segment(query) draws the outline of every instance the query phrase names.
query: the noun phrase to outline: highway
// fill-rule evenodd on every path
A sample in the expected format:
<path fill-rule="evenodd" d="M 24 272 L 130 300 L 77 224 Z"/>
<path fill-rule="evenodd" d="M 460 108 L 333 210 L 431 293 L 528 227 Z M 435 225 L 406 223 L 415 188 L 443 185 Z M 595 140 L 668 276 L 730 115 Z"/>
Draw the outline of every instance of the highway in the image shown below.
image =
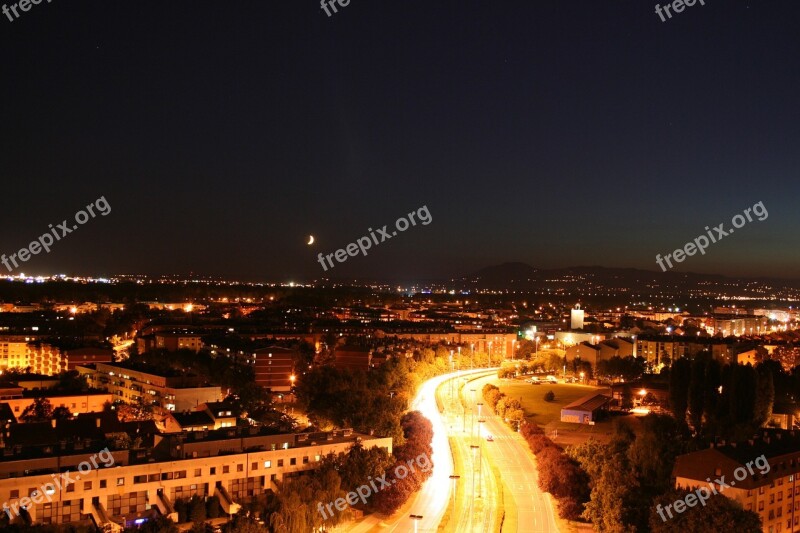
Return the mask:
<path fill-rule="evenodd" d="M 558 528 L 556 524 L 554 510 L 549 500 L 539 488 L 536 479 L 536 465 L 527 444 L 520 435 L 512 430 L 484 405 L 483 410 L 483 435 L 484 449 L 494 465 L 498 468 L 516 504 L 517 510 L 518 533 L 558 533 Z M 470 382 L 469 386 L 464 388 L 470 406 L 474 406 L 476 401 L 482 401 L 480 397 L 482 386 L 497 378 L 487 377 Z M 493 435 L 493 442 L 486 442 L 485 438 L 487 434 Z M 503 527 L 503 533 L 513 533 Z M 471 393 L 468 389 L 475 389 L 476 393 Z"/>
<path fill-rule="evenodd" d="M 447 506 L 450 502 L 451 483 L 449 477 L 453 472 L 453 459 L 448 440 L 445 422 L 437 407 L 435 393 L 437 387 L 451 377 L 463 377 L 473 373 L 485 373 L 486 369 L 473 370 L 439 376 L 426 381 L 421 387 L 411 406 L 411 410 L 418 410 L 432 422 L 434 435 L 432 445 L 433 451 L 432 460 L 434 465 L 432 475 L 414 497 L 408 513 L 383 522 L 374 517 L 369 517 L 347 531 L 357 533 L 365 533 L 380 523 L 383 527 L 380 531 L 405 533 L 415 531 L 415 521 L 410 518 L 411 514 L 423 517 L 416 524 L 419 533 L 436 531 Z"/>
<path fill-rule="evenodd" d="M 455 411 L 450 413 L 449 421 L 439 413 L 435 397 L 436 388 L 451 377 L 464 377 L 470 374 L 485 373 L 485 369 L 440 376 L 424 382 L 410 409 L 421 411 L 433 424 L 433 473 L 421 490 L 413 498 L 407 513 L 382 521 L 373 515 L 346 531 L 356 533 L 365 533 L 380 525 L 380 531 L 402 533 L 413 532 L 415 524 L 409 515 L 421 516 L 416 525 L 419 533 L 436 531 L 446 508 L 451 502 L 451 484 L 449 477 L 453 472 L 453 459 L 448 440 L 448 425 L 452 426 L 451 434 L 462 435 L 462 417 Z M 489 464 L 496 466 L 507 486 L 517 508 L 517 533 L 558 533 L 558 528 L 555 519 L 555 512 L 549 500 L 539 488 L 536 481 L 536 466 L 526 442 L 484 406 L 482 416 L 485 421 L 481 430 L 481 447 L 484 454 L 484 483 L 494 491 L 499 490 L 488 478 Z M 481 521 L 484 525 L 471 524 L 470 510 L 458 508 L 458 531 L 487 531 L 495 510 L 485 513 Z M 484 385 L 496 378 L 489 376 L 471 382 L 463 389 L 468 405 L 477 413 L 476 402 L 481 401 L 480 392 Z M 490 504 L 497 501 L 496 494 L 485 494 L 484 499 Z M 493 435 L 493 442 L 487 442 L 485 438 L 489 434 Z M 504 526 L 503 533 L 515 533 Z M 476 430 L 480 426 L 475 422 Z"/>

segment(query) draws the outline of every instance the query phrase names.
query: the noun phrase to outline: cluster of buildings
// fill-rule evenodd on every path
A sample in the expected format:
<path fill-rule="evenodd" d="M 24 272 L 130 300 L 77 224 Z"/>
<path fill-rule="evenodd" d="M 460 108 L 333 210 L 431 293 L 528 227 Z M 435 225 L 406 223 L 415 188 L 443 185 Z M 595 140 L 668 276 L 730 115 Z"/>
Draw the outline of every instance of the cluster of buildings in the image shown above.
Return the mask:
<path fill-rule="evenodd" d="M 73 370 L 79 365 L 112 361 L 114 353 L 112 349 L 96 348 L 88 347 L 64 350 L 30 336 L 16 335 L 0 335 L 0 373 L 10 370 L 18 370 L 48 376 L 52 376 L 68 370 Z"/>
<path fill-rule="evenodd" d="M 206 404 L 198 412 L 208 417 L 217 416 L 221 424 L 209 427 L 194 424 L 166 426 L 153 421 L 121 422 L 110 412 L 81 415 L 72 420 L 6 425 L 0 443 L 0 499 L 6 513 L 13 517 L 19 514 L 29 521 L 45 524 L 91 524 L 109 531 L 120 531 L 160 514 L 176 520 L 175 501 L 195 496 L 216 496 L 224 513 L 237 513 L 241 502 L 248 502 L 278 488 L 282 480 L 313 468 L 326 454 L 345 452 L 357 442 L 368 448 L 381 446 L 391 452 L 391 439 L 357 434 L 347 429 L 319 433 L 271 434 L 260 428 L 236 423 L 221 404 Z"/>
<path fill-rule="evenodd" d="M 637 356 L 645 359 L 650 369 L 655 371 L 681 357 L 692 357 L 701 352 L 709 352 L 722 363 L 756 364 L 767 359 L 779 360 L 787 371 L 800 363 L 800 331 L 795 310 L 751 309 L 718 307 L 706 315 L 694 315 L 676 308 L 659 311 L 630 309 L 614 312 L 599 312 L 590 317 L 577 305 L 570 313 L 570 329 L 562 328 L 547 336 L 565 349 L 567 361 L 582 360 L 596 366 L 598 362 L 615 357 Z M 628 323 L 622 324 L 627 317 Z M 633 319 L 637 325 L 631 325 Z"/>
<path fill-rule="evenodd" d="M 634 356 L 644 358 L 649 368 L 657 370 L 662 366 L 682 357 L 692 357 L 701 352 L 710 352 L 715 359 L 723 363 L 751 364 L 755 365 L 765 360 L 773 359 L 779 361 L 787 372 L 800 363 L 800 331 L 788 331 L 747 338 L 729 337 L 707 337 L 673 334 L 641 334 L 630 337 L 615 337 L 605 338 L 607 335 L 592 335 L 568 333 L 563 336 L 575 339 L 585 335 L 592 339 L 570 344 L 565 343 L 567 363 L 577 360 L 589 362 L 595 369 L 598 362 L 617 356 L 621 357 Z"/>

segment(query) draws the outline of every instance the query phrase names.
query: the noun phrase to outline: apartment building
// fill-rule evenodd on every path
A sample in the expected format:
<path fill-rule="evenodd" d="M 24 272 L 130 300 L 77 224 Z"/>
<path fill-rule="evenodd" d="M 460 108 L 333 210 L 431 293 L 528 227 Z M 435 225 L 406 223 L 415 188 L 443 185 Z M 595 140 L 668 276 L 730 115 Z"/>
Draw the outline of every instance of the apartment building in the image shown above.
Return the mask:
<path fill-rule="evenodd" d="M 61 407 L 65 407 L 74 415 L 88 413 L 97 413 L 103 411 L 105 404 L 113 402 L 113 395 L 106 393 L 91 393 L 76 395 L 53 395 L 44 390 L 43 394 L 54 408 Z M 34 403 L 35 397 L 23 397 L 21 393 L 19 396 L 5 399 L 0 399 L 0 405 L 6 404 L 17 419 L 18 419 L 25 409 Z"/>
<path fill-rule="evenodd" d="M 763 430 L 758 437 L 742 443 L 722 443 L 707 449 L 683 455 L 677 458 L 673 473 L 677 488 L 691 488 L 708 487 L 707 479 L 724 479 L 730 487 L 721 487 L 715 483 L 715 488 L 721 495 L 738 501 L 744 509 L 758 514 L 761 518 L 764 533 L 783 533 L 800 531 L 800 483 L 797 478 L 800 473 L 800 432 L 780 430 Z M 760 469 L 753 464 L 762 454 L 766 457 L 769 467 Z"/>
<path fill-rule="evenodd" d="M 217 496 L 225 513 L 237 513 L 241 504 L 262 495 L 268 490 L 277 491 L 281 480 L 314 468 L 326 454 L 345 452 L 357 442 L 368 448 L 382 447 L 392 452 L 391 438 L 378 438 L 356 434 L 346 429 L 332 432 L 279 435 L 262 435 L 257 428 L 230 428 L 219 431 L 170 436 L 153 449 L 117 450 L 96 455 L 100 448 L 93 449 L 98 466 L 82 470 L 79 478 L 75 475 L 81 462 L 90 461 L 93 454 L 88 449 L 65 456 L 61 455 L 22 459 L 12 456 L 0 457 L 0 499 L 10 508 L 23 505 L 33 523 L 56 524 L 87 522 L 116 531 L 160 514 L 176 518 L 174 502 L 180 498 Z M 73 472 L 65 478 L 74 482 L 64 482 L 63 472 Z M 60 480 L 64 486 L 54 486 L 54 477 Z"/>
<path fill-rule="evenodd" d="M 597 363 L 600 361 L 608 360 L 614 357 L 626 357 L 633 356 L 633 351 L 634 345 L 632 341 L 622 338 L 615 338 L 602 341 L 596 345 L 585 341 L 566 348 L 565 353 L 567 363 L 571 363 L 576 359 L 590 363 L 596 369 Z"/>
<path fill-rule="evenodd" d="M 0 371 L 4 371 L 14 368 L 26 368 L 28 365 L 28 346 L 29 338 L 22 336 L 18 337 L 10 336 L 4 336 L 0 341 Z"/>
<path fill-rule="evenodd" d="M 67 350 L 63 352 L 63 366 L 65 370 L 74 370 L 79 366 L 88 364 L 103 363 L 109 363 L 113 362 L 114 352 L 112 349 L 97 348 L 85 347 L 87 348 L 80 348 Z"/>
<path fill-rule="evenodd" d="M 256 350 L 253 355 L 255 369 L 255 383 L 274 392 L 288 392 L 294 384 L 293 380 L 295 369 L 295 361 L 299 360 L 300 355 L 297 350 L 274 346 Z"/>
<path fill-rule="evenodd" d="M 143 353 L 153 350 L 160 349 L 168 351 L 175 351 L 183 349 L 188 349 L 198 353 L 204 346 L 202 339 L 202 335 L 190 332 L 164 332 L 160 331 L 155 333 L 140 336 L 136 338 L 138 352 Z"/>
<path fill-rule="evenodd" d="M 62 352 L 58 347 L 29 337 L 19 337 L 0 340 L 0 370 L 4 371 L 12 369 L 28 370 L 32 373 L 48 376 L 56 375 L 63 371 L 75 369 L 77 365 L 99 362 L 113 362 L 113 350 L 98 348 L 79 348 Z"/>
<path fill-rule="evenodd" d="M 600 359 L 600 346 L 588 342 L 581 342 L 581 343 L 569 346 L 565 351 L 566 362 L 569 364 L 576 360 L 584 361 L 590 363 L 594 369 Z"/>
<path fill-rule="evenodd" d="M 715 315 L 706 322 L 712 330 L 714 334 L 721 334 L 725 337 L 730 336 L 747 336 L 760 335 L 768 332 L 768 317 L 764 316 L 748 315 Z"/>
<path fill-rule="evenodd" d="M 117 399 L 130 403 L 135 403 L 140 400 L 146 404 L 159 406 L 171 411 L 186 411 L 191 410 L 203 403 L 221 401 L 224 396 L 220 387 L 208 385 L 202 377 L 173 371 L 165 373 L 140 365 L 135 366 L 122 363 L 100 363 L 93 365 L 77 366 L 78 372 L 86 376 L 90 386 L 99 389 L 105 389 Z"/>

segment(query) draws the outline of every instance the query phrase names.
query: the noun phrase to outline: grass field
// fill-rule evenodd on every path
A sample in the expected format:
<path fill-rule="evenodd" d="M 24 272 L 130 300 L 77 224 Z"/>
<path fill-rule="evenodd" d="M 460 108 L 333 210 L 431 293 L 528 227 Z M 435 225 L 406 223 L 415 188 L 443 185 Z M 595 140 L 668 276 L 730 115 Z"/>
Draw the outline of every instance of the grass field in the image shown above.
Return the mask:
<path fill-rule="evenodd" d="M 560 409 L 577 399 L 603 389 L 590 386 L 574 384 L 550 384 L 534 385 L 518 380 L 496 379 L 491 382 L 500 388 L 507 397 L 519 399 L 525 412 L 527 420 L 541 426 L 554 441 L 561 445 L 567 445 L 583 442 L 590 437 L 605 442 L 611 434 L 612 425 L 610 420 L 599 422 L 594 426 L 572 423 L 560 422 Z M 552 402 L 545 401 L 543 397 L 547 391 L 553 391 L 556 399 Z"/>

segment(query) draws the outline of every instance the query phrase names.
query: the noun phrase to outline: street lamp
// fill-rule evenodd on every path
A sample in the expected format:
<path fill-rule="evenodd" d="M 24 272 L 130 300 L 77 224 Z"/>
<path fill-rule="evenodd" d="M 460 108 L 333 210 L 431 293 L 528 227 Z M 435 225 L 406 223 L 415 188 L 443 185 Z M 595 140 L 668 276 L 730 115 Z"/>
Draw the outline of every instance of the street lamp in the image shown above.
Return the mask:
<path fill-rule="evenodd" d="M 474 412 L 471 408 L 470 411 L 470 417 L 471 433 L 471 437 L 475 436 L 474 435 Z M 469 389 L 472 394 L 473 399 L 474 401 L 476 389 Z"/>
<path fill-rule="evenodd" d="M 449 358 L 450 369 L 451 373 L 452 373 L 454 369 L 453 358 L 453 352 L 455 352 L 451 349 L 450 351 Z M 450 393 L 451 401 L 453 401 L 454 389 L 453 384 L 453 380 L 451 377 L 450 382 Z"/>
<path fill-rule="evenodd" d="M 457 484 L 457 480 L 461 478 L 459 477 L 461 476 L 453 474 L 448 477 L 453 481 L 453 515 L 455 518 L 456 506 L 456 496 Z"/>
<path fill-rule="evenodd" d="M 477 496 L 477 499 L 481 497 L 480 493 L 481 489 L 481 475 L 482 463 L 480 455 L 480 446 L 476 445 L 471 445 L 470 448 L 472 450 L 473 460 L 472 485 L 473 483 L 473 497 L 475 497 L 475 452 L 478 451 L 479 453 L 478 463 L 479 477 Z"/>
<path fill-rule="evenodd" d="M 418 521 L 422 519 L 424 517 L 420 515 L 413 515 L 413 514 L 409 516 L 413 521 L 414 519 L 414 532 L 417 533 L 418 529 L 417 528 Z"/>

